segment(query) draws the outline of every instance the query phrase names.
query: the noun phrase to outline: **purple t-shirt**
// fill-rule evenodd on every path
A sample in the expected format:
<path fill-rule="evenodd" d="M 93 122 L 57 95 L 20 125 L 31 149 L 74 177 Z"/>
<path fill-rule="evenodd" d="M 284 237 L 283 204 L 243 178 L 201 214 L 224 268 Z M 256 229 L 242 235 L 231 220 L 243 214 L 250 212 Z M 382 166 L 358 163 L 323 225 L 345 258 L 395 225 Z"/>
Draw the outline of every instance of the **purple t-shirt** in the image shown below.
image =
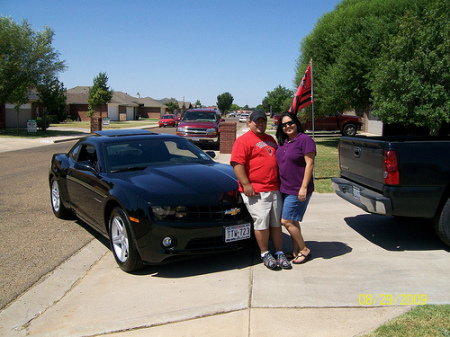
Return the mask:
<path fill-rule="evenodd" d="M 276 157 L 279 169 L 280 185 L 280 192 L 292 195 L 298 195 L 298 193 L 302 184 L 306 165 L 305 159 L 304 158 L 307 153 L 312 153 L 316 154 L 316 146 L 314 141 L 307 135 L 303 133 L 299 133 L 292 141 L 285 141 L 283 145 L 279 146 L 276 152 Z M 312 193 L 314 189 L 313 178 L 308 185 L 307 192 L 308 195 Z"/>

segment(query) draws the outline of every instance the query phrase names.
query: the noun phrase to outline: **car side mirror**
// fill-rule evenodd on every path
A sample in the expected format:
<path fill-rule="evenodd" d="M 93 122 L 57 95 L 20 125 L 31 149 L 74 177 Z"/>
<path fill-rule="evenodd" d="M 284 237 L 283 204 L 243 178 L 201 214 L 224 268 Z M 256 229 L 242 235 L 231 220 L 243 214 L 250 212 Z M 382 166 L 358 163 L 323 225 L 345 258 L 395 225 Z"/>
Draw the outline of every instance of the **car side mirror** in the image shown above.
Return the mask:
<path fill-rule="evenodd" d="M 214 151 L 205 151 L 206 154 L 212 158 L 215 158 L 216 155 Z"/>
<path fill-rule="evenodd" d="M 225 119 L 221 118 L 220 121 L 221 122 L 225 122 Z"/>
<path fill-rule="evenodd" d="M 93 172 L 91 173 L 97 174 L 99 174 L 98 173 L 93 164 L 89 161 L 80 161 L 75 163 L 74 168 L 79 170 Z"/>

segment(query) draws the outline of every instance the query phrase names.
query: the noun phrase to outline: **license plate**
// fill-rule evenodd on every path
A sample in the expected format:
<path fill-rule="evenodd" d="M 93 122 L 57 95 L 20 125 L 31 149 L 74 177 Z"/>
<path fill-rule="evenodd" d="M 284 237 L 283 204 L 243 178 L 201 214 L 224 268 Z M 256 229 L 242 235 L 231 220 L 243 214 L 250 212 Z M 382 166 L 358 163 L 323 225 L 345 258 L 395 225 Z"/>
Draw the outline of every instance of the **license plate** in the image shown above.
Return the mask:
<path fill-rule="evenodd" d="M 232 242 L 247 239 L 251 237 L 251 226 L 248 222 L 247 224 L 237 225 L 233 226 L 225 227 L 225 242 Z"/>
<path fill-rule="evenodd" d="M 200 139 L 198 138 L 193 138 L 191 139 L 195 142 L 199 142 Z"/>
<path fill-rule="evenodd" d="M 360 192 L 361 190 L 359 188 L 355 187 L 353 187 L 353 196 L 358 200 L 360 200 Z"/>

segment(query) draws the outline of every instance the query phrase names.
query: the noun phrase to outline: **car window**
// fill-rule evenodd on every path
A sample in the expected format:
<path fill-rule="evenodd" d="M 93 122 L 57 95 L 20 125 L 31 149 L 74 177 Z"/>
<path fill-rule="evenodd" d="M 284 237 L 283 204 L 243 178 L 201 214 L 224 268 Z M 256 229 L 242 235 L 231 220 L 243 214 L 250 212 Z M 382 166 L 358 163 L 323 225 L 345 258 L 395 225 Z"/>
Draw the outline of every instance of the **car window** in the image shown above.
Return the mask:
<path fill-rule="evenodd" d="M 189 121 L 203 121 L 212 122 L 216 121 L 216 114 L 213 112 L 203 112 L 199 111 L 201 112 L 187 112 L 185 116 L 184 120 Z"/>
<path fill-rule="evenodd" d="M 132 169 L 142 169 L 149 166 L 172 165 L 183 163 L 194 163 L 212 162 L 212 159 L 197 147 L 181 137 L 180 139 L 155 139 L 127 142 L 123 143 L 108 144 L 106 148 L 106 158 L 110 172 L 113 172 Z"/>
<path fill-rule="evenodd" d="M 81 148 L 81 144 L 80 144 L 76 146 L 75 146 L 71 151 L 69 155 L 70 155 L 71 158 L 75 161 L 76 161 Z"/>
<path fill-rule="evenodd" d="M 95 169 L 99 170 L 97 154 L 94 146 L 87 144 L 85 144 L 81 146 L 77 161 L 89 161 L 93 166 Z"/>

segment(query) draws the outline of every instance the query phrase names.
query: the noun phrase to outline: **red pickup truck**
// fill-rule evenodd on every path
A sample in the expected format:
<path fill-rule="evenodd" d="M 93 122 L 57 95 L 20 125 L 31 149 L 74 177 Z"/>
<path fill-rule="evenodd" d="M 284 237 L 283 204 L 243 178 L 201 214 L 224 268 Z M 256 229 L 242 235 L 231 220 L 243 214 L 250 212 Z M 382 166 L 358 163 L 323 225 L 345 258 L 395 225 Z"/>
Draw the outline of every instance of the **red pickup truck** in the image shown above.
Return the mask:
<path fill-rule="evenodd" d="M 342 113 L 336 111 L 336 115 L 320 116 L 315 116 L 314 127 L 314 131 L 339 131 L 345 136 L 355 136 L 357 131 L 361 129 L 362 124 L 361 117 L 357 116 L 340 114 Z M 312 126 L 311 117 L 299 116 L 304 131 L 308 130 L 312 130 Z M 274 116 L 274 125 L 277 126 L 279 116 Z"/>
<path fill-rule="evenodd" d="M 209 109 L 191 109 L 186 111 L 182 119 L 178 125 L 176 133 L 177 135 L 185 138 L 196 144 L 205 143 L 211 143 L 215 145 L 219 145 L 220 129 L 220 123 L 226 121 L 221 116 L 219 110 Z"/>

